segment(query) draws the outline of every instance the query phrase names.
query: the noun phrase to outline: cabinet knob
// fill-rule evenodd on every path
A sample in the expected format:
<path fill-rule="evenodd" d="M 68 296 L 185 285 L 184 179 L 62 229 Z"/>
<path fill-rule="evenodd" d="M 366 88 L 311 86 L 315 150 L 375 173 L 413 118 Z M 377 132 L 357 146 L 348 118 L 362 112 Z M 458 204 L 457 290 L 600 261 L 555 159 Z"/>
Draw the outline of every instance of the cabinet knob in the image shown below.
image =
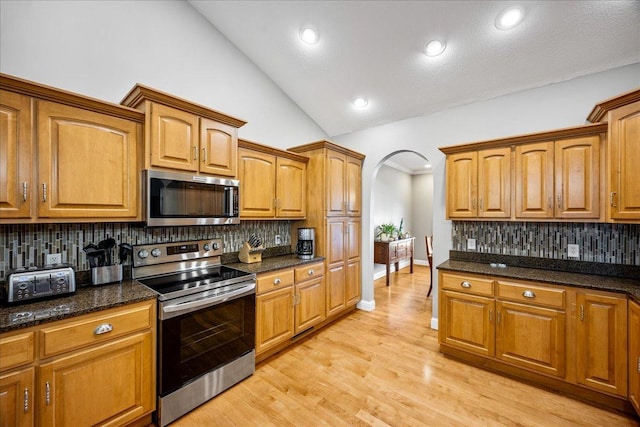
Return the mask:
<path fill-rule="evenodd" d="M 275 278 L 273 282 L 274 285 L 279 285 L 281 283 L 281 279 L 279 278 Z"/>
<path fill-rule="evenodd" d="M 535 298 L 535 296 L 536 296 L 534 292 L 529 290 L 525 290 L 522 295 L 526 298 Z"/>
<path fill-rule="evenodd" d="M 470 282 L 466 281 L 463 281 L 460 285 L 462 286 L 460 287 L 467 288 L 471 288 L 471 286 Z"/>
<path fill-rule="evenodd" d="M 109 323 L 105 323 L 100 325 L 94 330 L 94 335 L 99 335 L 111 332 L 113 329 L 113 325 Z"/>
<path fill-rule="evenodd" d="M 314 274 L 314 270 L 313 269 L 309 269 L 308 274 L 310 276 Z"/>

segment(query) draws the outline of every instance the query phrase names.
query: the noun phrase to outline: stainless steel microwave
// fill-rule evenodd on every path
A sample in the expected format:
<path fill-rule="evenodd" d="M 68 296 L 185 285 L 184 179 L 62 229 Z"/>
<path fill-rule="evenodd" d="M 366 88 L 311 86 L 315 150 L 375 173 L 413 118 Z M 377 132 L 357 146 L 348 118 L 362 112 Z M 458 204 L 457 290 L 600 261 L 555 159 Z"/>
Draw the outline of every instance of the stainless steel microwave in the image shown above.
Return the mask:
<path fill-rule="evenodd" d="M 146 224 L 150 226 L 222 225 L 229 224 L 239 224 L 239 180 L 228 179 L 154 170 L 147 170 L 143 172 L 145 211 Z"/>

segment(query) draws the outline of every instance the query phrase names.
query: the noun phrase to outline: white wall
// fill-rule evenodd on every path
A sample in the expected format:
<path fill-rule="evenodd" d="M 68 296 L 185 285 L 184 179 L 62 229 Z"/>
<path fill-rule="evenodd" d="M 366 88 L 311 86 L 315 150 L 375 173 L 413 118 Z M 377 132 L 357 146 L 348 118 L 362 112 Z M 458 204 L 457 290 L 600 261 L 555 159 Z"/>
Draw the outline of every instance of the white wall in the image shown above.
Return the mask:
<path fill-rule="evenodd" d="M 118 103 L 137 82 L 198 103 L 249 122 L 238 131 L 241 137 L 273 146 L 284 148 L 326 138 L 324 132 L 268 78 L 192 7 L 185 1 L 1 1 L 0 6 L 0 72 L 111 102 Z"/>
<path fill-rule="evenodd" d="M 415 243 L 414 256 L 415 260 L 427 261 L 425 237 L 432 234 L 433 226 L 433 175 L 431 173 L 415 175 L 412 178 L 413 223 L 410 233 L 416 237 Z"/>
<path fill-rule="evenodd" d="M 423 116 L 333 137 L 333 141 L 366 155 L 363 170 L 362 266 L 363 296 L 360 307 L 370 309 L 375 307 L 372 276 L 373 262 L 372 236 L 368 233 L 372 226 L 372 183 L 380 162 L 392 152 L 405 150 L 419 152 L 433 164 L 433 212 L 434 264 L 437 265 L 447 260 L 451 244 L 451 222 L 445 220 L 444 167 L 444 156 L 436 147 L 453 145 L 584 124 L 588 114 L 597 102 L 629 90 L 640 87 L 640 63 L 603 72 L 578 78 L 564 82 L 524 91 Z M 437 278 L 434 274 L 433 313 L 432 326 L 437 328 Z"/>

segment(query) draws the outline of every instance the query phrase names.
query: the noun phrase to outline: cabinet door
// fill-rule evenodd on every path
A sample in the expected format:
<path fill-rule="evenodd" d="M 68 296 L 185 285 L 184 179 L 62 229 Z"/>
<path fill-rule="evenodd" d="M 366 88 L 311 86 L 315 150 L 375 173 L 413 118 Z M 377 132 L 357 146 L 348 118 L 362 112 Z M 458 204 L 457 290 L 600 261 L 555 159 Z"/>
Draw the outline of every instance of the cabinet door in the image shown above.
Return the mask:
<path fill-rule="evenodd" d="M 294 290 L 292 285 L 288 287 L 263 294 L 256 297 L 256 355 L 264 351 L 286 341 L 294 335 Z"/>
<path fill-rule="evenodd" d="M 277 187 L 276 192 L 276 216 L 280 218 L 304 218 L 306 214 L 306 196 L 307 192 L 306 173 L 306 164 L 298 161 L 277 157 L 276 182 Z"/>
<path fill-rule="evenodd" d="M 326 170 L 327 192 L 326 196 L 327 198 L 327 216 L 344 216 L 346 212 L 346 178 L 345 173 L 347 160 L 345 155 L 329 150 L 328 149 L 326 158 L 327 166 Z"/>
<path fill-rule="evenodd" d="M 446 192 L 447 214 L 447 218 L 473 218 L 477 216 L 477 202 L 476 198 L 477 180 L 477 151 L 453 154 L 447 156 L 446 165 Z"/>
<path fill-rule="evenodd" d="M 144 332 L 61 357 L 40 366 L 38 379 L 39 420 L 41 426 L 90 426 L 100 425 L 111 426 L 124 425 L 155 409 L 155 374 L 153 366 L 155 351 L 151 332 Z"/>
<path fill-rule="evenodd" d="M 640 102 L 636 102 L 609 112 L 609 130 L 608 134 L 609 142 L 609 204 L 610 218 L 616 220 L 640 220 L 640 178 Z"/>
<path fill-rule="evenodd" d="M 200 172 L 221 176 L 234 177 L 237 175 L 237 128 L 204 118 L 200 118 L 200 164 L 199 168 Z"/>
<path fill-rule="evenodd" d="M 15 372 L 0 375 L 0 427 L 29 427 L 34 425 L 35 381 L 35 368 L 31 367 Z"/>
<path fill-rule="evenodd" d="M 495 350 L 494 304 L 494 299 L 448 291 L 441 291 L 441 297 L 439 318 L 443 327 L 439 331 L 439 343 L 484 356 L 493 357 Z"/>
<path fill-rule="evenodd" d="M 560 218 L 592 218 L 596 219 L 600 217 L 600 137 L 595 135 L 587 137 L 556 141 L 554 158 L 555 168 L 555 217 Z"/>
<path fill-rule="evenodd" d="M 347 193 L 346 196 L 346 213 L 350 216 L 361 216 L 361 168 L 362 164 L 360 160 L 352 157 L 347 157 L 346 162 Z"/>
<path fill-rule="evenodd" d="M 515 147 L 515 176 L 516 184 L 515 193 L 516 203 L 515 212 L 517 218 L 553 218 L 554 214 L 553 203 L 554 188 L 553 183 L 554 175 L 553 142 L 544 142 L 531 144 L 519 145 Z"/>
<path fill-rule="evenodd" d="M 30 203 L 35 188 L 32 179 L 32 132 L 31 111 L 32 101 L 29 97 L 5 91 L 0 91 L 0 218 L 30 218 L 31 214 Z"/>
<path fill-rule="evenodd" d="M 336 263 L 344 262 L 345 254 L 345 249 L 347 230 L 345 221 L 341 218 L 327 220 L 327 253 L 325 254 L 328 265 Z"/>
<path fill-rule="evenodd" d="M 629 305 L 629 328 L 628 332 L 629 342 L 629 399 L 638 414 L 640 415 L 640 305 L 630 300 Z"/>
<path fill-rule="evenodd" d="M 511 218 L 511 150 L 509 147 L 501 148 L 482 150 L 478 152 L 478 216 L 485 218 Z"/>
<path fill-rule="evenodd" d="M 344 311 L 346 307 L 345 280 L 346 280 L 345 263 L 341 262 L 333 265 L 329 265 L 327 269 L 326 282 L 326 318 Z"/>
<path fill-rule="evenodd" d="M 150 139 L 151 165 L 155 166 L 194 172 L 198 171 L 199 145 L 198 119 L 195 115 L 160 104 L 152 103 L 151 107 Z"/>
<path fill-rule="evenodd" d="M 578 383 L 597 390 L 627 397 L 627 303 L 626 298 L 583 292 L 578 292 L 577 297 L 578 320 L 577 325 L 577 369 Z"/>
<path fill-rule="evenodd" d="M 251 150 L 238 148 L 239 160 L 240 202 L 240 217 L 267 218 L 273 218 L 275 215 L 275 195 L 276 157 L 272 155 L 266 154 Z"/>
<path fill-rule="evenodd" d="M 359 258 L 357 259 L 350 259 L 346 261 L 346 285 L 345 290 L 346 308 L 356 304 L 361 300 L 361 262 Z"/>
<path fill-rule="evenodd" d="M 295 334 L 302 332 L 321 322 L 325 319 L 325 300 L 324 277 L 317 278 L 300 284 L 296 284 L 296 296 L 297 302 L 295 314 Z"/>
<path fill-rule="evenodd" d="M 565 313 L 561 311 L 508 302 L 498 301 L 496 305 L 496 357 L 506 362 L 532 370 L 559 377 L 564 379 L 565 373 L 566 358 L 565 345 L 566 340 L 565 329 Z"/>
<path fill-rule="evenodd" d="M 138 214 L 138 201 L 139 179 L 137 157 L 138 125 L 130 121 L 65 105 L 44 101 L 38 101 L 38 145 L 39 187 L 38 216 L 46 218 L 78 217 L 89 218 L 136 218 Z"/>

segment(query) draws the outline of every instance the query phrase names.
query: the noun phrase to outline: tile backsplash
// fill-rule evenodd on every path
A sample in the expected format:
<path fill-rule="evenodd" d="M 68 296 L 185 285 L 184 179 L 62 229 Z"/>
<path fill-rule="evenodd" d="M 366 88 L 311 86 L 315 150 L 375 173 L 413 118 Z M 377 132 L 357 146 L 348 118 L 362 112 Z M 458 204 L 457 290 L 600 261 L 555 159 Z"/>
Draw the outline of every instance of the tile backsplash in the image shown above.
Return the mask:
<path fill-rule="evenodd" d="M 640 225 L 630 224 L 586 223 L 491 222 L 478 222 L 452 221 L 452 250 L 467 251 L 467 238 L 476 239 L 476 248 L 474 252 L 557 259 L 572 259 L 582 261 L 640 266 Z M 578 244 L 580 249 L 580 258 L 567 258 L 567 244 Z"/>
<path fill-rule="evenodd" d="M 275 246 L 275 235 L 281 235 L 280 246 L 291 245 L 290 221 L 244 221 L 238 225 L 175 227 L 146 227 L 140 223 L 92 223 L 0 225 L 0 281 L 5 280 L 7 270 L 45 264 L 46 255 L 52 253 L 62 253 L 62 262 L 69 264 L 79 271 L 89 270 L 88 262 L 82 248 L 91 242 L 95 244 L 108 237 L 114 238 L 117 243 L 129 243 L 133 245 L 155 243 L 173 242 L 214 238 L 222 238 L 224 243 L 224 253 L 237 252 L 243 243 L 253 233 L 261 237 L 266 248 Z"/>

